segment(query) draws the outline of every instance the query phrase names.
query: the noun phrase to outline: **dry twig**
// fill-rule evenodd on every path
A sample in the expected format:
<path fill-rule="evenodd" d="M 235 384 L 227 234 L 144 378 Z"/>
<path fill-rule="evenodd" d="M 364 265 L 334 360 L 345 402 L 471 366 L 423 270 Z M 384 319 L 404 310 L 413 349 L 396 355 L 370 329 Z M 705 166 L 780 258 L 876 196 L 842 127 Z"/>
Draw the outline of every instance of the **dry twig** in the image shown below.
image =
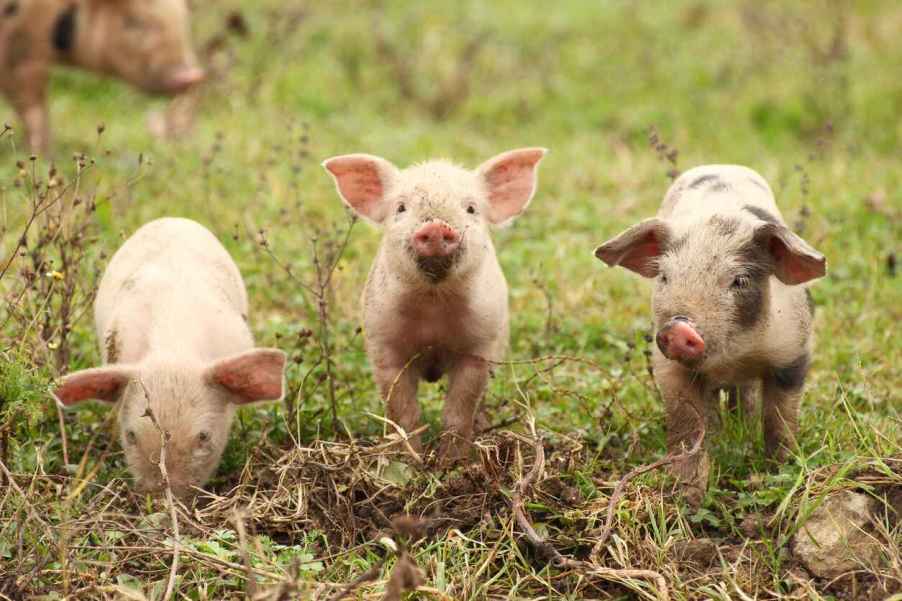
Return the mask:
<path fill-rule="evenodd" d="M 147 404 L 146 410 L 143 416 L 150 419 L 159 433 L 161 438 L 160 456 L 158 464 L 165 489 L 165 495 L 173 530 L 173 558 L 171 563 L 169 576 L 165 592 L 162 601 L 169 601 L 173 594 L 178 571 L 180 555 L 180 539 L 178 519 L 166 465 L 166 449 L 170 435 L 161 428 L 150 407 L 149 393 L 140 378 L 138 381 L 142 388 Z"/>
<path fill-rule="evenodd" d="M 517 485 L 512 496 L 511 507 L 515 518 L 531 544 L 556 567 L 573 570 L 604 579 L 618 581 L 637 578 L 655 581 L 659 597 L 664 601 L 669 601 L 669 592 L 666 582 L 660 573 L 652 570 L 634 569 L 618 569 L 603 567 L 594 563 L 577 560 L 564 556 L 535 531 L 526 514 L 524 507 L 524 498 L 528 490 L 540 477 L 545 468 L 544 449 L 541 439 L 536 435 L 534 419 L 530 418 L 529 425 L 533 437 L 535 458 L 532 469 Z"/>

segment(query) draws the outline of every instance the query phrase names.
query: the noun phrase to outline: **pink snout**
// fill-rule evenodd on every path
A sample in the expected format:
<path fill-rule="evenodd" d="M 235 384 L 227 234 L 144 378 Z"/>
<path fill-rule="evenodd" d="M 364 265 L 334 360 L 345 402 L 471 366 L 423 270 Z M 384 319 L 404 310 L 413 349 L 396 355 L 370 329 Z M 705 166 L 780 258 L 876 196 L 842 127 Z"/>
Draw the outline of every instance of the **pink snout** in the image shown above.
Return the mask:
<path fill-rule="evenodd" d="M 168 92 L 176 94 L 183 92 L 195 85 L 201 83 L 206 77 L 204 70 L 198 67 L 182 67 L 171 74 L 167 77 L 165 86 Z"/>
<path fill-rule="evenodd" d="M 454 229 L 448 225 L 440 222 L 430 222 L 418 229 L 413 235 L 412 244 L 415 251 L 420 257 L 444 257 L 452 254 L 460 247 L 460 234 Z"/>
<path fill-rule="evenodd" d="M 657 333 L 656 340 L 658 347 L 667 359 L 691 363 L 698 361 L 703 356 L 706 346 L 704 340 L 687 319 L 678 317 L 671 320 Z"/>

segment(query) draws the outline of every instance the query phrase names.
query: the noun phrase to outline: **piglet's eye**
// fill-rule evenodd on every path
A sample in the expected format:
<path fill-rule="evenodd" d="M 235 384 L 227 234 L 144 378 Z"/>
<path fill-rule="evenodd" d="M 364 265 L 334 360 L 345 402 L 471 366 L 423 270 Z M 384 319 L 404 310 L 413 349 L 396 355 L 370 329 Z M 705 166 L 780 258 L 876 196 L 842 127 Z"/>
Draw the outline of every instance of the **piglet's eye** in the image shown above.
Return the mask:
<path fill-rule="evenodd" d="M 467 213 L 471 214 L 475 214 L 476 213 L 476 209 L 474 205 L 469 205 L 467 208 Z"/>
<path fill-rule="evenodd" d="M 668 279 L 666 275 L 662 273 L 661 273 L 659 277 L 659 279 L 662 284 L 666 284 L 668 283 Z"/>
<path fill-rule="evenodd" d="M 397 213 L 402 213 L 406 211 L 406 207 L 404 203 L 400 203 L 397 208 Z"/>
<path fill-rule="evenodd" d="M 129 444 L 135 444 L 136 440 L 136 435 L 134 431 L 130 430 L 126 432 L 126 439 Z"/>
<path fill-rule="evenodd" d="M 748 287 L 750 282 L 748 276 L 738 276 L 734 278 L 731 284 L 731 289 L 742 289 Z"/>
<path fill-rule="evenodd" d="M 204 443 L 208 441 L 210 437 L 208 432 L 204 431 L 201 431 L 198 435 L 197 437 L 200 442 Z"/>

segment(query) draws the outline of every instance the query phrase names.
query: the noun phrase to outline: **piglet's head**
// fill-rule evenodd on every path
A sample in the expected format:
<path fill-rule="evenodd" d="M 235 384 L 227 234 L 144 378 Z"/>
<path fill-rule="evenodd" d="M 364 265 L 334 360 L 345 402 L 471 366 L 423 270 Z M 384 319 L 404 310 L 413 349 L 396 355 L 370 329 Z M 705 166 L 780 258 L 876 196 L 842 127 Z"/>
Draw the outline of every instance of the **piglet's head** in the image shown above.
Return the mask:
<path fill-rule="evenodd" d="M 526 148 L 503 153 L 490 159 L 474 170 L 468 170 L 445 161 L 430 161 L 401 170 L 382 158 L 364 154 L 343 155 L 326 160 L 323 165 L 334 179 L 340 196 L 347 206 L 358 215 L 384 228 L 383 253 L 397 272 L 429 284 L 437 284 L 466 274 L 477 268 L 492 248 L 488 226 L 508 224 L 525 210 L 536 190 L 538 165 L 547 150 L 540 148 Z"/>
<path fill-rule="evenodd" d="M 654 281 L 653 308 L 656 325 L 656 344 L 664 356 L 692 368 L 715 366 L 729 360 L 731 354 L 759 332 L 769 311 L 773 278 L 783 285 L 799 285 L 825 275 L 826 263 L 825 257 L 781 223 L 742 216 L 714 216 L 693 225 L 677 236 L 668 222 L 655 218 L 640 222 L 598 247 L 594 255 L 611 266 L 622 266 Z"/>
<path fill-rule="evenodd" d="M 65 377 L 52 394 L 61 406 L 71 407 L 90 399 L 119 404 L 119 423 L 120 437 L 128 465 L 136 480 L 137 489 L 144 491 L 159 491 L 163 485 L 159 463 L 162 442 L 161 431 L 166 435 L 166 468 L 173 493 L 184 498 L 192 496 L 215 471 L 227 442 L 234 411 L 240 405 L 261 401 L 281 399 L 284 393 L 284 353 L 275 349 L 255 349 L 204 365 L 173 364 L 164 362 L 136 365 L 114 364 L 73 373 Z"/>
<path fill-rule="evenodd" d="M 77 26 L 80 30 L 74 51 L 89 64 L 127 81 L 145 92 L 168 95 L 178 94 L 203 81 L 205 74 L 199 66 L 191 43 L 188 8 L 185 0 L 88 0 L 81 9 L 86 13 L 84 21 Z"/>

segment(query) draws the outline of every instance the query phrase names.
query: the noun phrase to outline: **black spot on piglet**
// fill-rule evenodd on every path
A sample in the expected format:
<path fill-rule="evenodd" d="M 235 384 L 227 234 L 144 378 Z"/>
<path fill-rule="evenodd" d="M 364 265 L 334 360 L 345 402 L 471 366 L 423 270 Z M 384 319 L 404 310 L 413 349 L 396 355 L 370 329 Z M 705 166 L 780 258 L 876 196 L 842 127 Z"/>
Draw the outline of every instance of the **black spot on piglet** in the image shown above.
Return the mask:
<path fill-rule="evenodd" d="M 11 17 L 18 13 L 19 5 L 17 0 L 11 0 L 4 5 L 2 13 L 4 17 Z"/>
<path fill-rule="evenodd" d="M 74 44 L 76 22 L 77 6 L 73 5 L 64 11 L 57 17 L 52 33 L 52 42 L 54 47 L 58 52 L 67 53 L 71 50 Z"/>
<path fill-rule="evenodd" d="M 774 369 L 773 375 L 777 385 L 782 389 L 788 391 L 796 391 L 802 388 L 804 384 L 810 364 L 810 358 L 808 354 L 804 353 L 791 363 L 785 366 Z"/>
<path fill-rule="evenodd" d="M 742 210 L 749 212 L 760 220 L 765 222 L 772 223 L 779 223 L 778 219 L 772 214 L 768 211 L 764 209 L 751 205 L 745 205 Z"/>

